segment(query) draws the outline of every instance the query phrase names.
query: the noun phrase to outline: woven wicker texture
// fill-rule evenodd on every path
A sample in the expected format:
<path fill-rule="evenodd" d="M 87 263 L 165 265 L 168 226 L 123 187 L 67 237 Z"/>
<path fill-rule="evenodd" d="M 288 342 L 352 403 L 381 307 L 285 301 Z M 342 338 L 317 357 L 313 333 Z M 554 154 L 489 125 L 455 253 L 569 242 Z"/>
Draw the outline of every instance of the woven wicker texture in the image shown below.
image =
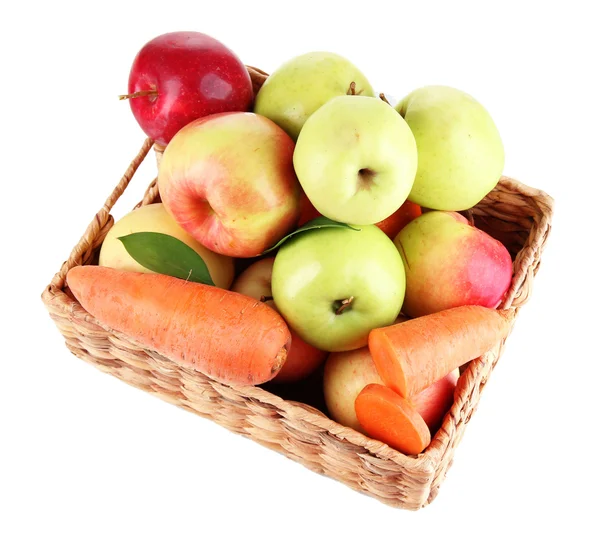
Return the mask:
<path fill-rule="evenodd" d="M 281 453 L 314 471 L 334 478 L 389 505 L 414 510 L 422 507 L 434 499 L 452 461 L 454 452 L 477 405 L 482 391 L 503 350 L 504 342 L 483 356 L 471 362 L 461 375 L 452 407 L 426 451 L 418 456 L 406 456 L 378 441 L 370 439 L 329 419 L 320 411 L 306 404 L 285 399 L 262 387 L 231 387 L 213 380 L 200 373 L 175 364 L 155 352 L 142 348 L 122 334 L 103 327 L 75 301 L 65 282 L 67 272 L 72 266 L 94 263 L 103 240 L 114 222 L 110 210 L 129 184 L 139 166 L 153 147 L 152 140 L 146 140 L 114 190 L 94 217 L 67 259 L 42 294 L 43 301 L 73 354 L 103 371 L 178 406 L 210 419 L 227 428 Z M 514 274 L 511 287 L 500 307 L 516 314 L 529 298 L 550 228 L 553 199 L 543 192 L 503 176 L 495 189 L 470 212 L 475 224 L 500 240 L 507 246 L 514 258 Z M 159 201 L 156 181 L 151 181 L 139 206 Z M 268 76 L 258 69 L 248 67 L 256 92 Z M 159 163 L 161 154 L 159 147 L 155 154 Z"/>

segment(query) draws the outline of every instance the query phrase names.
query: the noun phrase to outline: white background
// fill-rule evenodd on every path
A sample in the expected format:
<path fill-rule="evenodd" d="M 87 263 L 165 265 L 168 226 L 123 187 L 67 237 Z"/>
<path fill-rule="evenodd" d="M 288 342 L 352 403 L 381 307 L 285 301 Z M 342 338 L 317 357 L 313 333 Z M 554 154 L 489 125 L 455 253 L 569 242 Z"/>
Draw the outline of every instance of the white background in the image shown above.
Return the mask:
<path fill-rule="evenodd" d="M 599 36 L 591 2 L 408 2 L 231 2 L 17 2 L 3 7 L 1 17 L 0 126 L 2 186 L 2 340 L 0 378 L 0 534 L 124 535 L 145 534 L 540 534 L 544 533 L 597 534 L 596 500 L 598 496 L 598 321 L 598 216 L 600 133 Z M 105 375 L 69 354 L 40 300 L 41 293 L 114 186 L 144 139 L 126 104 L 115 97 L 126 91 L 129 66 L 140 46 L 159 33 L 185 29 L 203 31 L 226 43 L 247 63 L 272 71 L 287 58 L 312 50 L 336 51 L 358 64 L 376 88 L 398 97 L 429 83 L 449 84 L 471 93 L 489 109 L 502 134 L 507 155 L 505 173 L 551 194 L 557 200 L 554 225 L 530 302 L 523 308 L 505 353 L 490 380 L 436 500 L 418 513 L 393 509 L 215 425 Z M 119 217 L 137 202 L 155 170 L 151 159 L 140 171 L 114 211 Z"/>

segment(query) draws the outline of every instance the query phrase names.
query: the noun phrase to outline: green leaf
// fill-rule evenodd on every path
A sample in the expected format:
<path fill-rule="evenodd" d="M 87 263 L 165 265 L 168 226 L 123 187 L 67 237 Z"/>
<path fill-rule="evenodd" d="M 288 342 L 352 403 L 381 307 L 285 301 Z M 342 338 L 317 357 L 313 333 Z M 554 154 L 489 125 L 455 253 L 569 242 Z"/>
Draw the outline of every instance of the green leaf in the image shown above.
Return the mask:
<path fill-rule="evenodd" d="M 291 237 L 299 233 L 316 229 L 325 228 L 344 228 L 351 229 L 355 231 L 360 231 L 360 229 L 355 228 L 345 223 L 334 221 L 324 216 L 320 216 L 310 221 L 284 237 L 272 247 L 264 251 L 263 253 L 268 253 L 274 250 L 280 246 Z"/>
<path fill-rule="evenodd" d="M 197 252 L 180 240 L 167 234 L 152 232 L 138 232 L 118 237 L 132 258 L 146 268 L 155 272 L 194 282 L 215 286 L 207 267 L 204 261 Z"/>

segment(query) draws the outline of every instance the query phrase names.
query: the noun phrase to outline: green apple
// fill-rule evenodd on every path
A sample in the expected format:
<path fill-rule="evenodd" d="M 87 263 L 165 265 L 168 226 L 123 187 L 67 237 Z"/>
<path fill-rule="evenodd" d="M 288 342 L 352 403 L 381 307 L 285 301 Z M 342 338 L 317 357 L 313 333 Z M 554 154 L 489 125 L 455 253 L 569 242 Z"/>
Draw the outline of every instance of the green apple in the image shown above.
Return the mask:
<path fill-rule="evenodd" d="M 418 147 L 419 163 L 415 182 L 408 199 L 419 205 L 437 210 L 456 211 L 468 209 L 475 205 L 493 189 L 501 177 L 504 165 L 504 149 L 498 130 L 491 117 L 484 107 L 471 96 L 454 88 L 443 86 L 427 86 L 414 91 L 398 103 L 396 108 L 412 130 Z"/>
<path fill-rule="evenodd" d="M 412 188 L 417 168 L 417 147 L 413 134 L 404 120 L 391 106 L 379 99 L 359 96 L 338 96 L 324 105 L 308 119 L 298 138 L 293 158 L 296 174 L 306 194 L 318 212 L 334 220 L 351 224 L 366 225 L 380 222 L 392 214 L 403 204 Z"/>
<path fill-rule="evenodd" d="M 295 140 L 308 117 L 324 104 L 335 96 L 353 94 L 374 97 L 373 89 L 361 71 L 346 58 L 330 52 L 312 52 L 293 58 L 282 65 L 268 77 L 256 97 L 254 112 L 267 117 L 279 125 Z"/>
<path fill-rule="evenodd" d="M 276 306 L 288 324 L 303 340 L 319 349 L 332 352 L 356 349 L 366 345 L 369 332 L 376 327 L 391 325 L 397 318 L 403 302 L 405 290 L 405 274 L 402 259 L 392 241 L 377 226 L 362 226 L 355 230 L 347 228 L 326 228 L 299 233 L 283 244 L 276 255 L 272 275 L 272 292 Z"/>

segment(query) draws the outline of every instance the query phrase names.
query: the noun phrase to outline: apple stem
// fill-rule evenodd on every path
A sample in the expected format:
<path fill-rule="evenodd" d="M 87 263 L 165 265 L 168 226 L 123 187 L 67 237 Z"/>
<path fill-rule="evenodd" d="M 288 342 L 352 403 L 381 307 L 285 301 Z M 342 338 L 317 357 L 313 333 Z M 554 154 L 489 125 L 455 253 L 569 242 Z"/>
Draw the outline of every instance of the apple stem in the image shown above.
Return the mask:
<path fill-rule="evenodd" d="M 354 299 L 353 295 L 348 298 L 343 300 L 341 300 L 341 304 L 337 309 L 335 312 L 336 316 L 342 314 L 344 310 L 351 306 L 352 303 Z"/>
<path fill-rule="evenodd" d="M 259 301 L 264 303 L 265 302 L 273 300 L 273 298 L 272 296 L 268 296 L 262 295 Z"/>
<path fill-rule="evenodd" d="M 123 95 L 119 95 L 119 100 L 123 100 L 141 97 L 148 96 L 158 96 L 158 92 L 155 88 L 150 90 L 145 90 L 139 91 L 129 94 Z"/>
<path fill-rule="evenodd" d="M 360 91 L 356 92 L 356 83 L 353 81 L 352 81 L 347 92 L 347 95 L 359 95 L 363 92 L 362 88 Z"/>
<path fill-rule="evenodd" d="M 391 105 L 387 99 L 384 93 L 380 93 L 379 96 L 380 99 L 386 103 L 391 106 Z"/>

